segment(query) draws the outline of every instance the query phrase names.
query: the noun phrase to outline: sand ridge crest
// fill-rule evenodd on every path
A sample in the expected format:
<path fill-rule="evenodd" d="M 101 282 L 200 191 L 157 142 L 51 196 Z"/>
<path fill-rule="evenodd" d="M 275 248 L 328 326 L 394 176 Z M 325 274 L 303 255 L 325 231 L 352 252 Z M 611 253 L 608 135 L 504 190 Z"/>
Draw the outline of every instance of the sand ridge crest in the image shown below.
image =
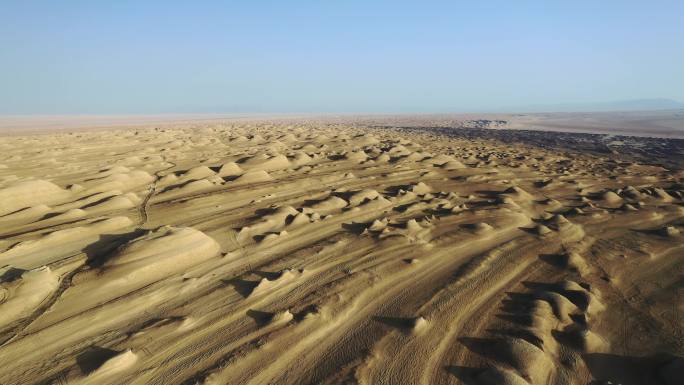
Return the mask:
<path fill-rule="evenodd" d="M 674 385 L 683 377 L 678 298 L 684 251 L 684 175 L 677 168 L 676 141 L 622 138 L 506 130 L 507 124 L 492 120 L 372 116 L 317 119 L 236 119 L 8 136 L 0 146 L 0 334 L 0 383 L 153 384 L 297 384 L 301 383 L 519 385 L 608 383 Z"/>

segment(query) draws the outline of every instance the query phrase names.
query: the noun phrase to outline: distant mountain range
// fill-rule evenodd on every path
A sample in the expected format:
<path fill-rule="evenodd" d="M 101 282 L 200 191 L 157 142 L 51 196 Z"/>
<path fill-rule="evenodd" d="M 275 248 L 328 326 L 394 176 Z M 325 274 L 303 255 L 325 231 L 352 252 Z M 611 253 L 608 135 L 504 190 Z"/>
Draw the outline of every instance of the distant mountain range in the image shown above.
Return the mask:
<path fill-rule="evenodd" d="M 657 110 L 680 109 L 684 109 L 684 103 L 672 99 L 662 98 L 653 98 L 651 99 L 638 99 L 588 103 L 574 103 L 522 106 L 514 109 L 518 111 L 535 112 L 582 112 L 605 111 L 638 111 Z"/>

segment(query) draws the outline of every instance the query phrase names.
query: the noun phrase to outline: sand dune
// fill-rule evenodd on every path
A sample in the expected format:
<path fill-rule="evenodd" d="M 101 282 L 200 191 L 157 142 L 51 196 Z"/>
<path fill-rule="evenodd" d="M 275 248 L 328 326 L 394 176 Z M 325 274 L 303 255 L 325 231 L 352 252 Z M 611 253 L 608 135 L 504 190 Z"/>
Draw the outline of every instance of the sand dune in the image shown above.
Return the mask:
<path fill-rule="evenodd" d="M 68 195 L 67 191 L 48 181 L 26 179 L 28 180 L 17 181 L 0 187 L 0 215 L 8 214 L 34 206 L 47 204 L 58 201 Z"/>
<path fill-rule="evenodd" d="M 681 385 L 684 377 L 684 275 L 684 173 L 677 166 L 676 140 L 623 139 L 601 151 L 581 135 L 504 130 L 505 124 L 471 119 L 453 127 L 440 118 L 328 118 L 324 119 L 242 119 L 131 125 L 105 130 L 68 130 L 3 136 L 0 166 L 0 384 L 420 384 L 507 385 L 566 384 Z"/>

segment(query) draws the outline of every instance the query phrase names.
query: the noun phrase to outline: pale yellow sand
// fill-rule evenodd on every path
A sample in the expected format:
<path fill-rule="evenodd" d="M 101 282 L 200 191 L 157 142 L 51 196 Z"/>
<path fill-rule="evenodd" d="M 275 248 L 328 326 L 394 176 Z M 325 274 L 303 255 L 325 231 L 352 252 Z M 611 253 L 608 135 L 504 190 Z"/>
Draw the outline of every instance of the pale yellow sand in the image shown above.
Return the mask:
<path fill-rule="evenodd" d="M 682 385 L 684 376 L 684 174 L 679 170 L 612 159 L 602 155 L 477 139 L 441 137 L 432 132 L 368 127 L 363 121 L 371 118 L 312 120 L 290 118 L 270 121 L 249 120 L 185 122 L 155 128 L 149 120 L 113 130 L 64 130 L 29 135 L 13 134 L 0 139 L 0 384 L 483 384 L 576 384 L 601 383 Z"/>

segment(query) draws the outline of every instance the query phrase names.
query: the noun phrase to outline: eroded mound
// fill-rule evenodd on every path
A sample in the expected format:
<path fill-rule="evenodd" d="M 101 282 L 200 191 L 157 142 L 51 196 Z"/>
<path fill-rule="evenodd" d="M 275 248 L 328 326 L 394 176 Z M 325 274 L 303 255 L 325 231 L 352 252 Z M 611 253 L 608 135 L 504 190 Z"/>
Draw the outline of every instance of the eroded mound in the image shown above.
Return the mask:
<path fill-rule="evenodd" d="M 679 296 L 684 258 L 684 174 L 676 168 L 680 147 L 677 141 L 509 131 L 496 121 L 406 117 L 391 117 L 200 121 L 165 125 L 7 136 L 0 143 L 0 384 L 353 384 L 574 385 L 587 384 L 674 385 L 683 377 Z"/>

